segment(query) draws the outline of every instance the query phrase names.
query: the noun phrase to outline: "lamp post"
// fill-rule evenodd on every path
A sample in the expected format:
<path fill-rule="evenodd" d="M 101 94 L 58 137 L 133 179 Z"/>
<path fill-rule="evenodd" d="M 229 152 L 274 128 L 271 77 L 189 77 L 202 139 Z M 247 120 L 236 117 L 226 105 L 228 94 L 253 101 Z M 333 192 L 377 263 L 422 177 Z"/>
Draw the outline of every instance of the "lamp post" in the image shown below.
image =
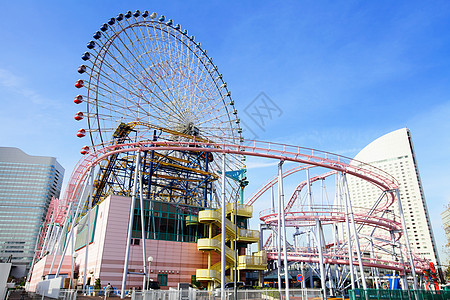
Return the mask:
<path fill-rule="evenodd" d="M 147 290 L 149 290 L 150 274 L 150 270 L 151 262 L 153 261 L 153 257 L 151 256 L 150 255 L 147 259 L 148 263 L 147 276 Z"/>
<path fill-rule="evenodd" d="M 78 255 L 77 251 L 76 253 L 75 251 L 72 256 L 71 270 L 70 285 L 70 289 L 72 289 L 72 287 L 74 279 L 74 269 L 75 261 Z"/>

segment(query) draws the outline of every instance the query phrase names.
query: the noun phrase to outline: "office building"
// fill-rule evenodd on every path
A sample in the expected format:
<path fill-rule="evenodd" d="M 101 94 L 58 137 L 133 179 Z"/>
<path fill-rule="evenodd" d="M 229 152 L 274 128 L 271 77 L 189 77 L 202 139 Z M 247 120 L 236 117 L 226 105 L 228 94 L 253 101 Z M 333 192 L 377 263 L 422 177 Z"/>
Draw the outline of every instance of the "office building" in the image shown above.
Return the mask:
<path fill-rule="evenodd" d="M 387 134 L 377 139 L 371 143 L 356 155 L 352 164 L 357 164 L 357 161 L 367 163 L 385 171 L 397 179 L 406 223 L 407 231 L 412 251 L 417 255 L 426 259 L 439 265 L 439 260 L 426 202 L 410 132 L 406 127 Z M 370 208 L 377 199 L 381 193 L 379 189 L 372 185 L 357 179 L 350 176 L 348 182 L 353 206 Z M 396 204 L 392 207 L 393 212 L 397 215 L 396 221 L 400 222 L 398 207 Z"/>
<path fill-rule="evenodd" d="M 64 170 L 54 157 L 32 156 L 17 148 L 7 147 L 0 147 L 0 261 L 11 260 L 12 264 L 11 275 L 17 278 L 26 276 L 33 259 L 35 247 L 41 224 L 45 216 L 49 204 L 52 197 L 59 197 L 64 174 Z"/>

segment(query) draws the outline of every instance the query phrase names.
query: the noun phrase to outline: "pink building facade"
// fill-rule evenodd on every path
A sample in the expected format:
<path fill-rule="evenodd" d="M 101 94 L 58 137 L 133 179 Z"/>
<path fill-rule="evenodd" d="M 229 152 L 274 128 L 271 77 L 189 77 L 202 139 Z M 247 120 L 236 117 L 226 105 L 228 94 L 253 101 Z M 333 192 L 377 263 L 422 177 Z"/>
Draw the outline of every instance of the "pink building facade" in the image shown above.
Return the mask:
<path fill-rule="evenodd" d="M 127 232 L 130 210 L 131 198 L 113 195 L 108 197 L 91 210 L 90 237 L 89 247 L 84 246 L 87 234 L 87 224 L 81 220 L 75 229 L 75 243 L 69 242 L 69 247 L 63 264 L 64 268 L 59 274 L 70 274 L 72 251 L 72 245 L 76 252 L 74 277 L 77 285 L 82 285 L 85 277 L 87 285 L 94 285 L 95 279 L 100 278 L 102 287 L 109 283 L 114 287 L 120 289 L 123 275 L 126 249 Z M 182 242 L 152 239 L 145 239 L 146 247 L 145 256 L 142 251 L 142 239 L 132 239 L 128 268 L 129 272 L 143 273 L 144 264 L 148 264 L 147 259 L 150 255 L 153 259 L 149 271 L 149 279 L 153 281 L 162 280 L 161 289 L 167 289 L 171 287 L 177 287 L 178 283 L 191 283 L 198 269 L 208 268 L 208 255 L 202 251 L 197 250 L 197 244 L 193 242 Z M 30 287 L 31 292 L 42 276 L 48 274 L 50 269 L 48 262 L 52 256 L 42 258 L 37 264 L 33 272 Z M 142 288 L 145 280 L 143 275 L 128 274 L 126 288 Z M 215 254 L 213 261 L 219 261 L 219 255 Z M 56 273 L 56 267 L 51 273 Z M 41 261 L 46 261 L 45 265 Z M 86 252 L 88 253 L 86 261 Z"/>

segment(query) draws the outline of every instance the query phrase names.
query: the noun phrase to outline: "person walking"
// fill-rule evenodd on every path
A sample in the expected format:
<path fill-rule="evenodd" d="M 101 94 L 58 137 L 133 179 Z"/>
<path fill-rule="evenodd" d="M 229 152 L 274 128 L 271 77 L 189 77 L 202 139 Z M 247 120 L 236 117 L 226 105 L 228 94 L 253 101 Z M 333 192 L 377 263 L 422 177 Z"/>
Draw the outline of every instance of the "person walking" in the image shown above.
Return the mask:
<path fill-rule="evenodd" d="M 112 287 L 110 283 L 108 283 L 107 287 L 106 285 L 105 294 L 105 299 L 110 296 L 110 294 Z"/>

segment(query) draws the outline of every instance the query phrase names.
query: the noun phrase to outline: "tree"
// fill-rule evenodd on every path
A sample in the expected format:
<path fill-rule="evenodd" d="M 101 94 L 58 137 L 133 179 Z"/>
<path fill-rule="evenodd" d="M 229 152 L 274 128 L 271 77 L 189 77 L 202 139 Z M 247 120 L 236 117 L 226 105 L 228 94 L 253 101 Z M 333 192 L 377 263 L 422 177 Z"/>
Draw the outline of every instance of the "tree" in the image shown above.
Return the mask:
<path fill-rule="evenodd" d="M 101 290 L 101 283 L 100 278 L 96 278 L 98 279 L 95 279 L 94 288 L 94 290 Z"/>

